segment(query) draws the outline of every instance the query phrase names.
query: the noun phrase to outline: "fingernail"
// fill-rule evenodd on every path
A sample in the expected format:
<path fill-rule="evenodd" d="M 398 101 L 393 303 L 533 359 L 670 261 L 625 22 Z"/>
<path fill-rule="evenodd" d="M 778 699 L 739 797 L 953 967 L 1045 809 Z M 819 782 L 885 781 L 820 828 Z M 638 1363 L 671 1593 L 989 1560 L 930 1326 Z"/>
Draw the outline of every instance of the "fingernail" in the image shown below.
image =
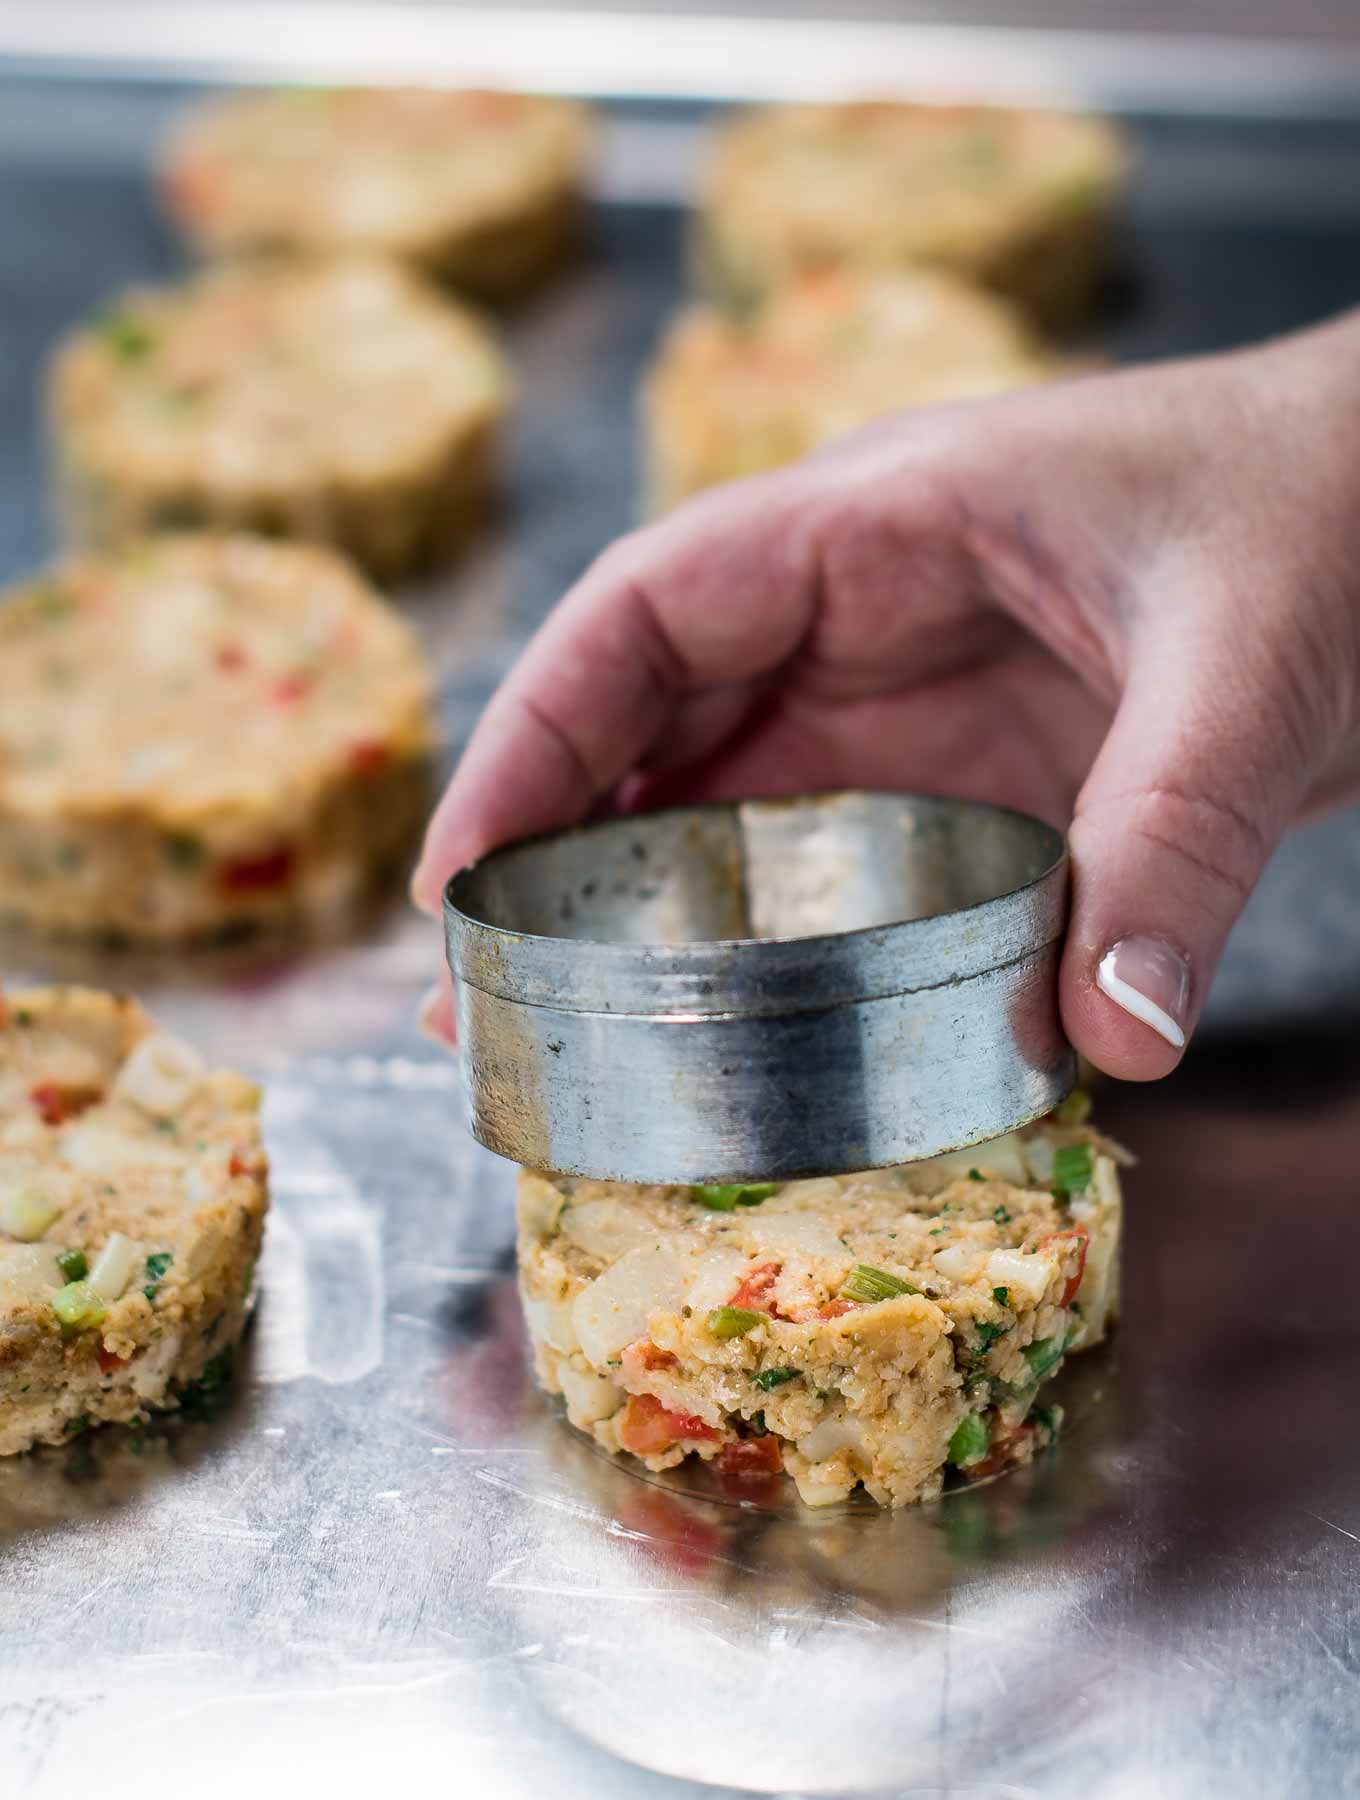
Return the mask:
<path fill-rule="evenodd" d="M 1184 956 L 1167 944 L 1151 937 L 1132 936 L 1119 941 L 1108 950 L 1098 965 L 1097 983 L 1101 990 L 1132 1016 L 1146 1023 L 1176 1049 L 1184 1048 L 1186 1040 L 1185 1027 L 1190 988 L 1190 971 Z"/>

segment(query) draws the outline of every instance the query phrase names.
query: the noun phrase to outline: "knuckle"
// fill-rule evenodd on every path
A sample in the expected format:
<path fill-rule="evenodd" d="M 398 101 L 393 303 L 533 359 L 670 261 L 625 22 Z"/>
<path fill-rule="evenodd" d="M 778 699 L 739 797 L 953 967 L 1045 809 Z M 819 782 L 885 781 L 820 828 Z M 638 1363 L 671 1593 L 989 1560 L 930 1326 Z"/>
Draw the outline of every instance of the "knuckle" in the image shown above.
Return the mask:
<path fill-rule="evenodd" d="M 1161 783 L 1145 787 L 1134 796 L 1128 820 L 1135 836 L 1179 860 L 1200 883 L 1206 882 L 1241 905 L 1250 894 L 1270 849 L 1269 834 L 1250 810 L 1204 788 Z"/>

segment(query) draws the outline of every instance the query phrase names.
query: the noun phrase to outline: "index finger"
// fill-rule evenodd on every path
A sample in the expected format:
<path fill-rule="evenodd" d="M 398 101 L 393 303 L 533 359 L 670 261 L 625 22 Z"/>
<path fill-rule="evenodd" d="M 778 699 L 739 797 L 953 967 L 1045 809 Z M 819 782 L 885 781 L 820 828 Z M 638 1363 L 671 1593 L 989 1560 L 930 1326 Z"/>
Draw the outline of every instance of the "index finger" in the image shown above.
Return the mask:
<path fill-rule="evenodd" d="M 711 686 L 756 679 L 790 659 L 810 629 L 817 603 L 817 548 L 806 518 L 805 477 L 797 469 L 702 496 L 665 520 L 623 539 L 597 560 L 541 627 L 482 716 L 429 826 L 411 891 L 418 906 L 437 914 L 443 883 L 454 870 L 506 842 L 577 822 L 660 742 L 677 703 Z"/>

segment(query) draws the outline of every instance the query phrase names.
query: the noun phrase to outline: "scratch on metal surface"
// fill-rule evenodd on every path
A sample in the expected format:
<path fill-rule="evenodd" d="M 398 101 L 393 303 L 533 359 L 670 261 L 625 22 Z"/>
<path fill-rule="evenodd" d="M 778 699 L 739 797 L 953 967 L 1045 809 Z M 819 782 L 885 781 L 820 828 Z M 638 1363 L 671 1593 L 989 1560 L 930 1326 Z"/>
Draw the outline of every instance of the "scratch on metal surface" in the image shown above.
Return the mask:
<path fill-rule="evenodd" d="M 1328 1659 L 1342 1674 L 1349 1682 L 1356 1682 L 1360 1671 L 1348 1664 L 1322 1636 L 1311 1621 L 1305 1621 L 1305 1627 L 1314 1638 Z"/>
<path fill-rule="evenodd" d="M 485 1467 L 474 1471 L 475 1478 L 488 1485 L 510 1493 L 528 1502 L 593 1524 L 604 1525 L 609 1523 L 604 1514 L 594 1507 L 557 1495 L 528 1488 Z"/>
<path fill-rule="evenodd" d="M 835 1617 L 813 1611 L 788 1609 L 773 1609 L 770 1614 L 771 1619 L 784 1624 L 806 1624 L 821 1629 L 837 1629 L 876 1633 L 884 1629 L 882 1622 L 852 1611 Z"/>
<path fill-rule="evenodd" d="M 113 1585 L 117 1578 L 114 1574 L 110 1574 L 97 1583 L 74 1602 L 63 1609 L 64 1618 L 68 1620 L 73 1616 L 88 1609 L 100 1595 Z"/>
<path fill-rule="evenodd" d="M 1307 1512 L 1308 1516 L 1329 1527 L 1351 1541 L 1360 1544 L 1360 1536 L 1318 1514 Z"/>
<path fill-rule="evenodd" d="M 269 1547 L 277 1540 L 278 1532 L 251 1527 L 243 1522 L 210 1516 L 202 1519 L 188 1519 L 183 1527 L 196 1535 L 216 1540 Z"/>
<path fill-rule="evenodd" d="M 431 1455 L 483 1456 L 488 1457 L 534 1455 L 533 1447 L 528 1445 L 500 1444 L 493 1445 L 460 1443 L 418 1421 L 407 1420 L 408 1429 L 417 1435 L 432 1440 Z"/>
<path fill-rule="evenodd" d="M 532 1561 L 535 1553 L 531 1552 L 512 1559 L 491 1573 L 486 1579 L 486 1587 L 519 1592 L 597 1600 L 612 1600 L 630 1602 L 648 1602 L 664 1598 L 677 1599 L 694 1598 L 693 1590 L 685 1588 L 664 1588 L 644 1585 L 623 1587 L 607 1586 L 583 1580 L 518 1577 L 517 1572 Z"/>

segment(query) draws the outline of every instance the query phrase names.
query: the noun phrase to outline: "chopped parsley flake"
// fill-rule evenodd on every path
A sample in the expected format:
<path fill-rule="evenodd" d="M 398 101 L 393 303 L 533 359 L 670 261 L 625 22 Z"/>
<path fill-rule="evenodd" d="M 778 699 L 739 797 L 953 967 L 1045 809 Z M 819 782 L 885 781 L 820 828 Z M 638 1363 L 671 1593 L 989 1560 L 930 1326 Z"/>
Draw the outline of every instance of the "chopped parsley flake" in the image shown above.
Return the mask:
<path fill-rule="evenodd" d="M 999 1286 L 992 1290 L 993 1298 L 1000 1306 L 1009 1306 L 1009 1288 L 1005 1286 Z"/>
<path fill-rule="evenodd" d="M 162 1280 L 173 1261 L 173 1254 L 167 1251 L 153 1254 L 147 1257 L 145 1264 L 145 1272 L 150 1281 L 142 1290 L 147 1301 L 153 1304 L 159 1290 Z"/>
<path fill-rule="evenodd" d="M 799 1371 L 793 1368 L 773 1368 L 760 1371 L 753 1376 L 753 1381 L 757 1387 L 766 1392 L 797 1378 Z"/>
<path fill-rule="evenodd" d="M 995 1208 L 992 1215 L 993 1220 L 999 1225 L 1011 1223 L 1012 1215 L 1003 1203 Z"/>

